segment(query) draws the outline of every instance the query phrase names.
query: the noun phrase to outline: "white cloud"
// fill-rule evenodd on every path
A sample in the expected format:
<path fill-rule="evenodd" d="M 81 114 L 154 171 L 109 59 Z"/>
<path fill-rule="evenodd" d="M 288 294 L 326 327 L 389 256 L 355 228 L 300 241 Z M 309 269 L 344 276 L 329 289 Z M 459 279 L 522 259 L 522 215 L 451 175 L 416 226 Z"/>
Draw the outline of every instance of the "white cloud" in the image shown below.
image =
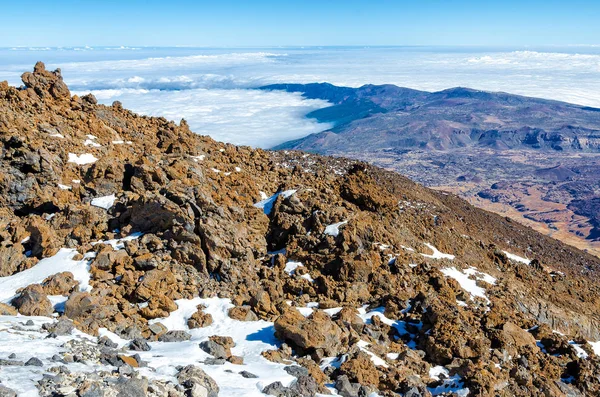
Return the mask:
<path fill-rule="evenodd" d="M 355 87 L 365 84 L 391 84 L 429 91 L 435 91 L 458 86 L 554 99 L 600 108 L 600 47 L 575 47 L 542 51 L 504 51 L 463 48 L 425 48 L 340 48 L 336 49 L 292 48 L 260 50 L 204 49 L 181 48 L 163 49 L 142 48 L 135 51 L 110 51 L 106 48 L 70 49 L 51 49 L 42 53 L 53 61 L 47 64 L 48 68 L 61 67 L 65 80 L 75 93 L 94 92 L 104 104 L 120 99 L 131 110 L 150 115 L 161 115 L 174 120 L 186 118 L 194 131 L 228 142 L 265 147 L 329 128 L 302 117 L 306 112 L 324 106 L 321 101 L 303 101 L 295 94 L 258 92 L 246 89 L 281 82 L 301 83 L 324 82 Z M 13 51 L 0 49 L 0 80 L 6 79 L 12 84 L 20 85 L 20 74 L 31 67 L 40 56 L 41 51 Z"/>
<path fill-rule="evenodd" d="M 319 123 L 303 116 L 311 111 L 329 105 L 323 100 L 305 100 L 298 94 L 241 89 L 224 90 L 220 89 L 194 89 L 179 91 L 169 91 L 125 89 L 119 90 L 96 91 L 94 93 L 101 102 L 109 103 L 115 100 L 121 101 L 125 107 L 146 115 L 161 116 L 177 121 L 185 118 L 194 132 L 204 135 L 209 135 L 217 140 L 256 147 L 268 148 L 291 139 L 295 139 L 330 128 L 330 124 Z"/>

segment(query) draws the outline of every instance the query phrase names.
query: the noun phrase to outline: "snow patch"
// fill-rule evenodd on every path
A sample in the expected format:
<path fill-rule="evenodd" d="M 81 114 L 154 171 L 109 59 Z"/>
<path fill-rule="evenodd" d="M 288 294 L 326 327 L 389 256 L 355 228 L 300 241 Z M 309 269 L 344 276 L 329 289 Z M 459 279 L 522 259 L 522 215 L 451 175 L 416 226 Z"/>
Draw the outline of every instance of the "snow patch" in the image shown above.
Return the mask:
<path fill-rule="evenodd" d="M 289 261 L 291 262 L 287 262 L 285 266 L 284 271 L 290 275 L 294 275 L 297 268 L 299 267 L 303 267 L 303 264 L 300 262 Z"/>
<path fill-rule="evenodd" d="M 340 227 L 347 224 L 349 222 L 347 221 L 344 221 L 336 223 L 326 226 L 324 233 L 324 234 L 336 237 L 338 236 L 340 231 L 339 230 Z"/>
<path fill-rule="evenodd" d="M 0 301 L 6 303 L 10 302 L 15 296 L 18 289 L 25 287 L 31 284 L 39 284 L 46 278 L 57 273 L 68 271 L 72 273 L 75 279 L 80 283 L 79 287 L 81 291 L 88 291 L 92 289 L 89 283 L 90 279 L 89 268 L 92 256 L 87 253 L 82 260 L 73 260 L 78 251 L 74 249 L 61 248 L 54 256 L 40 260 L 35 266 L 13 275 L 0 278 Z"/>
<path fill-rule="evenodd" d="M 510 259 L 514 261 L 522 263 L 528 265 L 530 264 L 531 260 L 528 259 L 508 252 L 507 251 L 503 251 L 504 254 Z"/>
<path fill-rule="evenodd" d="M 451 260 L 455 259 L 455 256 L 453 255 L 440 252 L 438 249 L 429 243 L 424 243 L 425 247 L 426 246 L 434 252 L 430 255 L 421 253 L 421 255 L 427 258 L 434 259 L 447 259 Z"/>
<path fill-rule="evenodd" d="M 440 270 L 445 276 L 453 278 L 460 284 L 461 288 L 468 292 L 473 300 L 475 297 L 479 297 L 485 300 L 489 304 L 490 302 L 485 293 L 487 291 L 483 288 L 478 286 L 476 280 L 479 280 L 494 285 L 496 281 L 496 279 L 489 275 L 478 271 L 472 267 L 463 271 L 459 270 L 454 267 L 446 268 Z M 475 280 L 470 277 L 475 277 Z"/>
<path fill-rule="evenodd" d="M 266 215 L 270 215 L 271 211 L 272 211 L 273 205 L 278 196 L 282 196 L 285 198 L 287 198 L 294 194 L 297 190 L 293 189 L 291 190 L 287 190 L 282 192 L 278 192 L 273 195 L 258 202 L 254 204 L 254 207 L 261 208 Z M 262 198 L 264 193 L 262 192 L 261 197 Z"/>
<path fill-rule="evenodd" d="M 106 196 L 105 196 L 92 199 L 91 204 L 93 206 L 101 208 L 107 210 L 111 208 L 114 204 L 116 198 L 114 194 Z"/>
<path fill-rule="evenodd" d="M 68 153 L 68 162 L 70 163 L 74 163 L 78 165 L 83 165 L 95 163 L 98 159 L 96 158 L 91 154 L 87 153 L 79 155 L 74 154 L 72 153 Z"/>

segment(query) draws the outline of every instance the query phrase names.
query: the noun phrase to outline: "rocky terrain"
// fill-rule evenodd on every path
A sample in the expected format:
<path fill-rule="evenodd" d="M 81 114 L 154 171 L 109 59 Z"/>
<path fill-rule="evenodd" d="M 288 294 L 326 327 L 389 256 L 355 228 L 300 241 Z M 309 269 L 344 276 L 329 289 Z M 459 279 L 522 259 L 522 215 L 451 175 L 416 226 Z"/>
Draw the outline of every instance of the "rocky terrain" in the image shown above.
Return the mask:
<path fill-rule="evenodd" d="M 23 75 L 24 87 L 0 86 L 0 394 L 10 396 L 305 396 L 328 395 L 355 396 L 565 396 L 599 395 L 600 391 L 600 311 L 599 259 L 500 216 L 477 209 L 455 195 L 427 189 L 402 176 L 359 161 L 294 152 L 265 151 L 219 143 L 190 131 L 186 123 L 135 115 L 116 102 L 111 106 L 98 105 L 93 95 L 72 97 L 58 70 L 50 72 L 40 63 Z"/>
<path fill-rule="evenodd" d="M 491 93 L 462 88 L 457 88 L 431 93 L 388 85 L 378 86 L 369 85 L 358 88 L 339 87 L 328 84 L 277 84 L 262 89 L 301 92 L 305 97 L 329 100 L 332 105 L 307 115 L 322 121 L 335 123 L 333 129 L 280 145 L 278 149 L 297 149 L 315 153 L 355 158 L 398 172 L 426 186 L 456 193 L 476 206 L 504 215 L 600 257 L 600 205 L 600 110 L 566 103 L 501 93 Z"/>

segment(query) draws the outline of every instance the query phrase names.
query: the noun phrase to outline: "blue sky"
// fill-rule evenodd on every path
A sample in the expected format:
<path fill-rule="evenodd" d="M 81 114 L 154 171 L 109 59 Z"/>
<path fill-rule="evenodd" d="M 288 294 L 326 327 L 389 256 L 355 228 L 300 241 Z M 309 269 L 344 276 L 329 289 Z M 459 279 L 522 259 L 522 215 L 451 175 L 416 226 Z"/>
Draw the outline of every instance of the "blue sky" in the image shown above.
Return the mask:
<path fill-rule="evenodd" d="M 591 0 L 559 1 L 521 1 L 415 0 L 409 1 L 369 0 L 273 1 L 269 0 L 179 1 L 161 1 L 69 0 L 56 2 L 31 0 L 25 3 L 13 1 L 3 3 L 0 30 L 0 46 L 78 46 L 82 45 L 211 46 L 392 45 L 482 45 L 499 46 L 600 44 L 600 2 Z"/>

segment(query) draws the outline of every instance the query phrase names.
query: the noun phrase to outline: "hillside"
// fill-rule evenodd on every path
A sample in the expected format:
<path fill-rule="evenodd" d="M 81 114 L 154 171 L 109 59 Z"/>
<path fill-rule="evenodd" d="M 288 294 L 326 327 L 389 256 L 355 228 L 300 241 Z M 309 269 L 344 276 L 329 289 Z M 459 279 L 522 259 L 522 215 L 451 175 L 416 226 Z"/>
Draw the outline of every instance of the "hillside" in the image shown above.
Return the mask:
<path fill-rule="evenodd" d="M 339 87 L 328 84 L 279 84 L 261 88 L 267 90 L 282 90 L 302 93 L 304 97 L 329 100 L 331 106 L 312 112 L 306 116 L 336 124 L 332 129 L 279 145 L 276 149 L 293 149 L 358 159 L 398 172 L 426 186 L 456 193 L 476 206 L 510 217 L 539 231 L 594 254 L 600 256 L 600 224 L 598 220 L 600 183 L 600 110 L 556 101 L 461 88 L 456 88 L 430 93 L 388 85 L 378 86 L 368 85 L 357 88 Z"/>
<path fill-rule="evenodd" d="M 220 143 L 191 132 L 186 123 L 136 115 L 117 102 L 110 106 L 99 105 L 93 96 L 72 97 L 58 70 L 51 73 L 40 63 L 23 76 L 24 87 L 16 88 L 0 82 L 0 312 L 0 391 L 3 395 L 126 396 L 310 396 L 336 393 L 343 396 L 406 396 L 459 395 L 463 396 L 598 395 L 600 362 L 599 259 L 500 216 L 476 208 L 456 196 L 428 189 L 402 176 L 359 161 L 295 152 L 262 151 Z"/>

